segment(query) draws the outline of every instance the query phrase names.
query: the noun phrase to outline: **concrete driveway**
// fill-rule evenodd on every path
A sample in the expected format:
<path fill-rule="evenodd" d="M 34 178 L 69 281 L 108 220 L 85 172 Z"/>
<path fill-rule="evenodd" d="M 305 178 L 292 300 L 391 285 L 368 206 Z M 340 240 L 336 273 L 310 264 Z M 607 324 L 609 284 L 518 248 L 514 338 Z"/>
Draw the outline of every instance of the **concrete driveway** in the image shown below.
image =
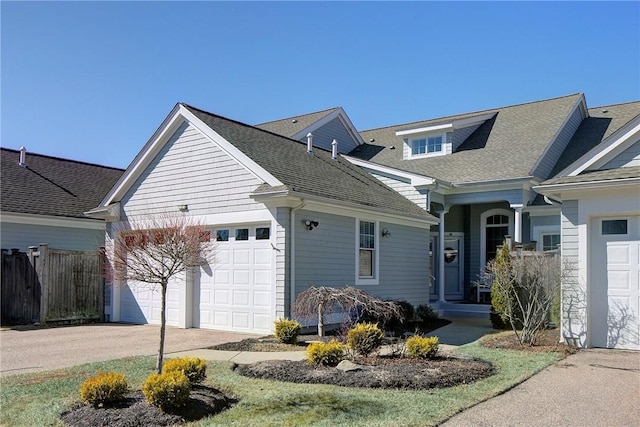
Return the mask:
<path fill-rule="evenodd" d="M 155 355 L 158 351 L 160 328 L 154 325 L 130 325 L 110 323 L 38 329 L 0 329 L 0 376 L 64 368 L 85 363 L 139 355 Z M 166 327 L 165 353 L 175 352 L 208 347 L 225 342 L 236 341 L 255 335 L 197 329 L 182 329 Z"/>
<path fill-rule="evenodd" d="M 453 417 L 442 425 L 447 427 L 462 426 L 640 426 L 640 352 L 597 349 L 582 350 L 549 367 L 506 393 L 479 404 Z"/>

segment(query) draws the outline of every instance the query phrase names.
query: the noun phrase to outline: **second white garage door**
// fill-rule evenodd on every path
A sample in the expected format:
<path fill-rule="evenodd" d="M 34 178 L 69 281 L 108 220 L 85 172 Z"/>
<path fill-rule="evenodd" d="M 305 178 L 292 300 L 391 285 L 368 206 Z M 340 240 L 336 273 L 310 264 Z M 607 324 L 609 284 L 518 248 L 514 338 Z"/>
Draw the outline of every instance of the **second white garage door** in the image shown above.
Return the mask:
<path fill-rule="evenodd" d="M 215 229 L 211 239 L 215 241 L 215 259 L 210 268 L 200 268 L 199 287 L 197 277 L 194 291 L 194 327 L 267 334 L 272 331 L 274 318 L 273 259 L 273 249 L 271 243 L 271 231 L 269 225 L 254 225 Z"/>

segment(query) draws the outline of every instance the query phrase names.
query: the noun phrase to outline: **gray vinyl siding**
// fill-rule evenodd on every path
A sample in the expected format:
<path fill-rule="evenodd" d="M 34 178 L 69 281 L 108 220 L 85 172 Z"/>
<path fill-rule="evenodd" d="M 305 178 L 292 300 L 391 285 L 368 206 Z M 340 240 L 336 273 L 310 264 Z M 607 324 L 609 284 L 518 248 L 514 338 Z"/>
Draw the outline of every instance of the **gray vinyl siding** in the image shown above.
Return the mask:
<path fill-rule="evenodd" d="M 17 223 L 2 222 L 0 234 L 0 245 L 2 249 L 11 249 L 16 248 L 23 252 L 27 251 L 29 246 L 36 246 L 42 243 L 48 243 L 50 248 L 69 250 L 77 250 L 81 251 L 90 250 L 95 250 L 99 247 L 104 245 L 105 235 L 103 230 L 85 229 L 78 228 L 23 224 Z"/>
<path fill-rule="evenodd" d="M 185 121 L 178 129 L 146 169 L 131 187 L 122 200 L 123 209 L 126 215 L 146 214 L 157 211 L 177 212 L 178 206 L 187 204 L 191 215 L 198 215 L 244 211 L 265 208 L 262 204 L 254 202 L 248 195 L 262 183 L 254 176 L 192 126 Z"/>
<path fill-rule="evenodd" d="M 625 167 L 640 166 L 640 140 L 610 161 L 604 165 L 600 169 L 604 170 Z"/>
<path fill-rule="evenodd" d="M 332 150 L 332 141 L 335 139 L 338 143 L 338 153 L 347 153 L 353 150 L 358 144 L 352 137 L 343 124 L 340 119 L 336 117 L 325 125 L 313 131 L 313 143 L 314 147 L 318 147 L 330 151 Z M 306 135 L 300 140 L 306 142 Z"/>
<path fill-rule="evenodd" d="M 513 204 L 526 204 L 525 196 L 522 189 L 514 189 L 510 190 L 503 190 L 489 191 L 474 193 L 466 193 L 446 196 L 446 204 L 454 205 L 469 204 L 481 202 L 494 202 L 507 201 Z"/>
<path fill-rule="evenodd" d="M 567 145 L 583 120 L 581 109 L 579 107 L 574 109 L 564 126 L 560 131 L 554 141 L 551 141 L 551 143 L 547 150 L 531 174 L 536 177 L 543 179 L 548 179 L 556 163 L 564 151 Z"/>
<path fill-rule="evenodd" d="M 428 264 L 429 238 L 429 230 L 393 224 L 380 223 L 380 228 L 387 228 L 392 235 L 388 238 L 379 239 L 380 259 L 380 277 L 379 284 L 362 288 L 373 293 L 383 298 L 398 300 L 405 300 L 414 305 L 425 304 L 429 303 L 429 268 Z"/>
<path fill-rule="evenodd" d="M 427 208 L 427 196 L 428 190 L 418 190 L 407 181 L 409 180 L 403 180 L 389 176 L 373 170 L 365 169 L 373 176 L 389 187 L 413 202 L 420 207 L 426 210 Z"/>
<path fill-rule="evenodd" d="M 563 258 L 571 259 L 577 262 L 579 254 L 578 249 L 579 245 L 578 226 L 578 200 L 568 200 L 563 202 L 561 220 L 561 249 Z"/>
<path fill-rule="evenodd" d="M 530 223 L 532 229 L 534 227 L 545 226 L 555 227 L 554 226 L 560 227 L 560 215 L 548 215 L 546 216 L 530 216 Z"/>
<path fill-rule="evenodd" d="M 586 343 L 587 308 L 587 291 L 584 282 L 580 280 L 578 268 L 579 252 L 579 238 L 578 234 L 579 224 L 578 216 L 580 203 L 576 200 L 565 200 L 562 205 L 561 224 L 561 252 L 563 260 L 562 301 L 561 307 L 562 327 L 562 336 L 576 338 L 582 346 Z"/>
<path fill-rule="evenodd" d="M 290 223 L 291 208 L 277 208 L 276 213 L 276 219 L 277 225 L 275 230 L 276 262 L 275 268 L 276 276 L 276 318 L 290 316 L 290 309 L 291 305 L 289 287 L 290 286 L 289 279 L 290 251 L 289 249 Z"/>
<path fill-rule="evenodd" d="M 452 149 L 455 153 L 457 149 L 482 123 L 479 124 L 459 129 L 457 129 L 453 132 L 452 141 Z"/>

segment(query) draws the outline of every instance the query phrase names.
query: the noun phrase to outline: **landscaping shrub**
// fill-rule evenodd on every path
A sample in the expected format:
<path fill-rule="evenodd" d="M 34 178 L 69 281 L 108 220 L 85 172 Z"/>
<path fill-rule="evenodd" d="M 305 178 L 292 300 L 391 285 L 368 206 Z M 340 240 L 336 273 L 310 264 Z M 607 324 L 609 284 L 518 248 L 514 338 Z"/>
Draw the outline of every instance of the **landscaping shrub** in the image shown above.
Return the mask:
<path fill-rule="evenodd" d="M 361 323 L 355 325 L 347 334 L 347 345 L 359 355 L 366 356 L 378 348 L 382 343 L 384 336 L 383 332 L 379 329 L 377 325 L 369 323 Z"/>
<path fill-rule="evenodd" d="M 202 382 L 206 377 L 206 361 L 200 358 L 190 357 L 184 357 L 182 358 L 170 359 L 163 365 L 163 373 L 173 372 L 175 371 L 182 372 L 188 379 L 191 384 L 197 384 Z"/>
<path fill-rule="evenodd" d="M 415 358 L 428 359 L 433 358 L 437 355 L 439 342 L 437 337 L 423 337 L 417 335 L 410 337 L 406 340 L 407 352 L 410 358 Z"/>
<path fill-rule="evenodd" d="M 160 374 L 151 374 L 144 383 L 142 389 L 143 394 L 147 402 L 158 407 L 164 412 L 184 406 L 188 402 L 191 389 L 191 385 L 186 375 L 179 371 L 173 371 Z"/>
<path fill-rule="evenodd" d="M 128 391 L 128 386 L 126 378 L 123 374 L 115 372 L 104 372 L 90 378 L 83 382 L 80 388 L 80 396 L 82 401 L 97 407 L 102 407 L 106 405 L 112 404 L 122 400 Z"/>
<path fill-rule="evenodd" d="M 328 343 L 320 342 L 312 342 L 307 348 L 307 360 L 311 363 L 324 366 L 335 366 L 344 359 L 345 349 L 343 344 L 333 338 Z"/>
<path fill-rule="evenodd" d="M 419 304 L 415 310 L 415 315 L 423 321 L 425 321 L 433 319 L 438 319 L 439 317 L 438 315 L 429 304 L 422 304 L 420 306 Z"/>
<path fill-rule="evenodd" d="M 297 338 L 300 333 L 301 329 L 301 325 L 298 321 L 294 320 L 284 319 L 278 319 L 275 323 L 275 335 L 278 340 L 283 343 L 290 344 L 294 344 L 297 342 Z"/>

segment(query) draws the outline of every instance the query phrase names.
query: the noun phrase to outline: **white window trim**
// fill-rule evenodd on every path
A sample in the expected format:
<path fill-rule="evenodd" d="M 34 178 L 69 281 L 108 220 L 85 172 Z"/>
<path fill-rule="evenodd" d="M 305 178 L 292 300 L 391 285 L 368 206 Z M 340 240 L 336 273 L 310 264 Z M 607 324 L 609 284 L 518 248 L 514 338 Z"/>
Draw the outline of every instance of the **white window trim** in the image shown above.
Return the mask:
<path fill-rule="evenodd" d="M 533 236 L 536 243 L 536 251 L 543 251 L 543 236 L 545 235 L 556 234 L 561 236 L 561 229 L 560 224 L 556 226 L 534 226 L 532 231 Z"/>
<path fill-rule="evenodd" d="M 380 249 L 379 222 L 375 220 L 363 218 L 357 218 L 355 226 L 356 235 L 355 238 L 355 281 L 356 285 L 379 285 L 379 257 Z M 374 223 L 374 276 L 370 278 L 368 277 L 360 277 L 359 272 L 360 258 L 359 260 L 360 246 L 360 222 L 370 222 Z"/>
<path fill-rule="evenodd" d="M 480 221 L 481 236 L 480 247 L 480 269 L 483 269 L 486 265 L 487 262 L 486 257 L 486 219 L 491 216 L 496 215 L 507 215 L 509 219 L 508 230 L 510 236 L 514 236 L 514 211 L 507 209 L 498 208 L 486 211 L 480 215 Z"/>
<path fill-rule="evenodd" d="M 615 217 L 603 217 L 599 219 L 598 229 L 598 233 L 599 237 L 609 238 L 609 236 L 629 236 L 630 232 L 629 229 L 631 222 L 631 217 L 621 217 L 617 216 Z M 603 221 L 617 221 L 619 220 L 625 220 L 627 223 L 627 232 L 623 234 L 605 234 L 602 232 L 603 226 Z"/>
<path fill-rule="evenodd" d="M 447 141 L 447 133 L 436 133 L 434 134 L 430 134 L 414 135 L 410 137 L 405 139 L 407 145 L 409 149 L 408 154 L 408 159 L 416 159 L 423 158 L 436 157 L 445 155 L 447 151 L 446 147 Z M 413 155 L 413 145 L 414 141 L 421 139 L 427 140 L 427 147 L 424 149 L 428 149 L 428 138 L 436 138 L 441 137 L 441 150 L 434 152 L 429 152 L 417 154 Z"/>

